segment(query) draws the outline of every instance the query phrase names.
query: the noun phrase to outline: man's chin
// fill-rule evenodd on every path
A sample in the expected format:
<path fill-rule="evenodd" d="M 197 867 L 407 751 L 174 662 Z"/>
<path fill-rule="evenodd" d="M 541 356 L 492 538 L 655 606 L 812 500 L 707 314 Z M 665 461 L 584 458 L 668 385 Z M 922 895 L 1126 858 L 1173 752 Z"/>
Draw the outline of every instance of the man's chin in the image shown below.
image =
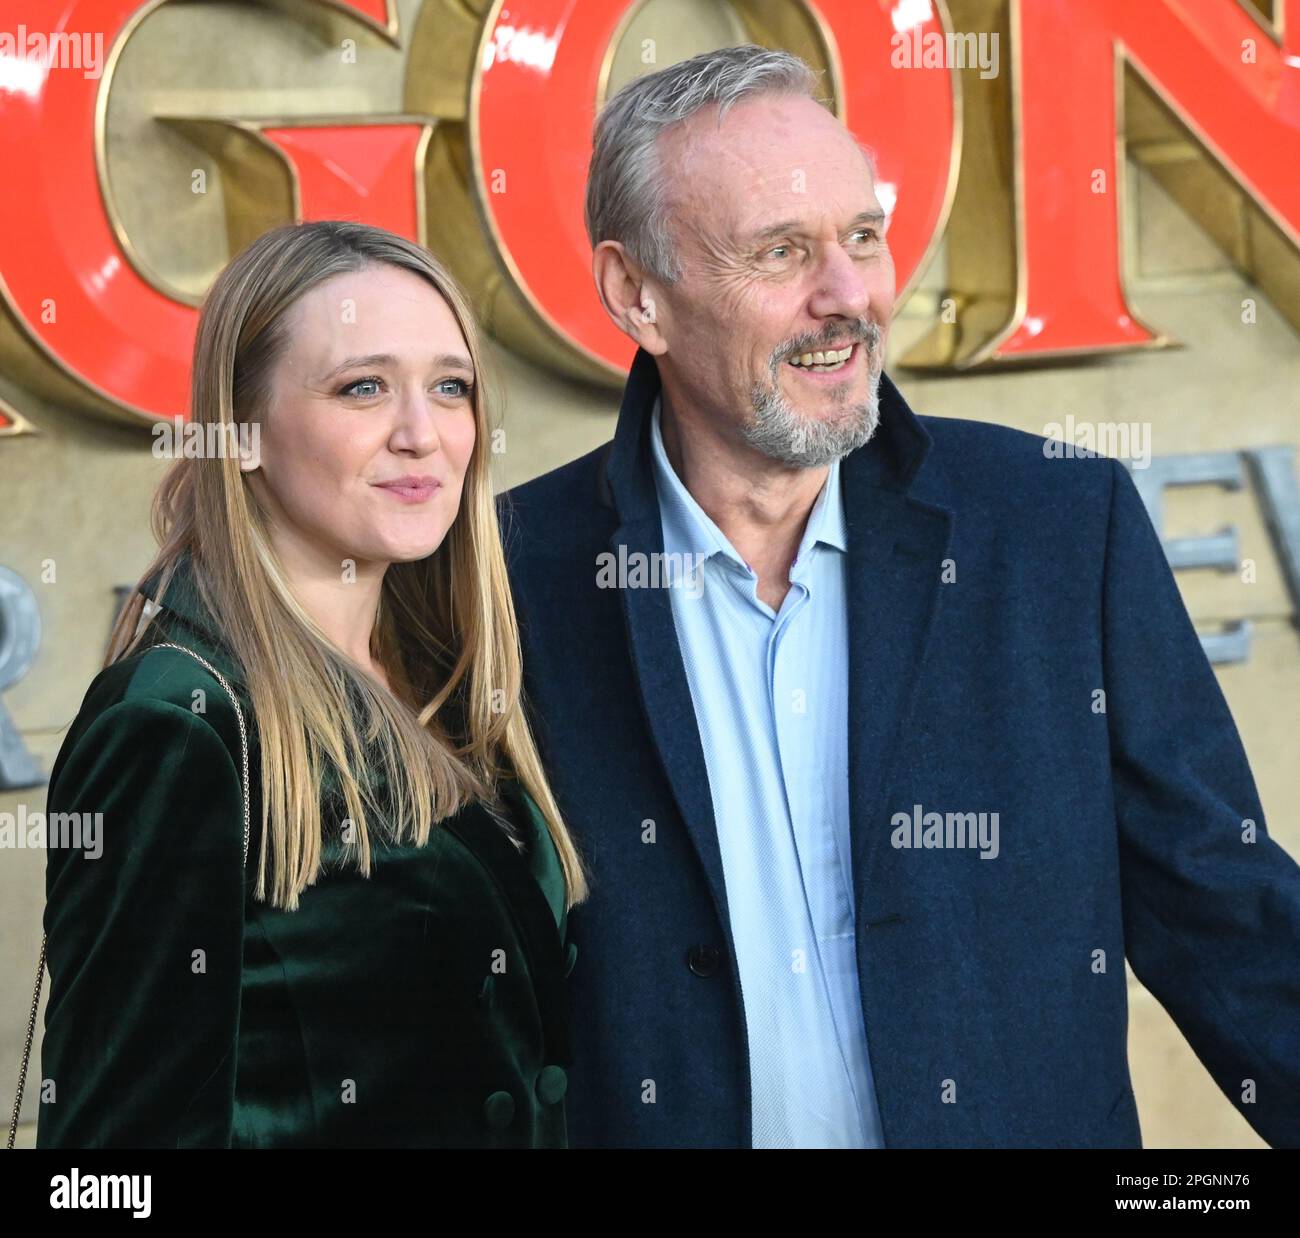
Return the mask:
<path fill-rule="evenodd" d="M 786 397 L 786 403 L 802 424 L 809 425 L 844 426 L 861 420 L 874 412 L 876 402 L 871 391 L 854 384 L 849 390 L 837 393 L 828 393 L 817 399 Z"/>

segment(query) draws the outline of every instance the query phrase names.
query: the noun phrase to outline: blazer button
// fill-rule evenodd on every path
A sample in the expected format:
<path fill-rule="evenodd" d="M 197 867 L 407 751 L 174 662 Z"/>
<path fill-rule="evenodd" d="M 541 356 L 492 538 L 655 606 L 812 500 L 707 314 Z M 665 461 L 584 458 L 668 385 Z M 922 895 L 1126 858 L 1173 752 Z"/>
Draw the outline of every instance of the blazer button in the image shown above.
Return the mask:
<path fill-rule="evenodd" d="M 567 950 L 565 964 L 565 969 L 564 973 L 566 977 L 571 973 L 575 964 L 577 955 L 577 948 L 576 943 L 570 943 Z"/>
<path fill-rule="evenodd" d="M 553 1065 L 543 1067 L 536 1081 L 536 1094 L 543 1105 L 552 1105 L 562 1099 L 567 1089 L 567 1075 L 561 1067 Z"/>
<path fill-rule="evenodd" d="M 498 1091 L 491 1094 L 484 1103 L 484 1117 L 489 1128 L 495 1130 L 505 1130 L 512 1122 L 515 1112 L 515 1102 L 513 1096 L 507 1091 Z"/>
<path fill-rule="evenodd" d="M 718 971 L 720 960 L 720 951 L 712 945 L 702 944 L 692 947 L 688 953 L 687 960 L 689 968 L 695 975 L 705 978 L 711 977 Z"/>

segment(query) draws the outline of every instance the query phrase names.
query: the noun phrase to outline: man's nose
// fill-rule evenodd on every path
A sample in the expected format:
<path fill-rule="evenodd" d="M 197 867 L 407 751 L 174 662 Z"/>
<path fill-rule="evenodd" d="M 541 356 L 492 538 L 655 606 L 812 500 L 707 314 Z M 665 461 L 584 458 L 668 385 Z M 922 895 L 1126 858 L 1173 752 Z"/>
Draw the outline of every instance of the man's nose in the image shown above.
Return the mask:
<path fill-rule="evenodd" d="M 809 307 L 812 314 L 819 318 L 833 317 L 866 318 L 872 302 L 865 271 L 839 244 L 824 247 L 822 259 L 816 271 L 816 280 Z"/>

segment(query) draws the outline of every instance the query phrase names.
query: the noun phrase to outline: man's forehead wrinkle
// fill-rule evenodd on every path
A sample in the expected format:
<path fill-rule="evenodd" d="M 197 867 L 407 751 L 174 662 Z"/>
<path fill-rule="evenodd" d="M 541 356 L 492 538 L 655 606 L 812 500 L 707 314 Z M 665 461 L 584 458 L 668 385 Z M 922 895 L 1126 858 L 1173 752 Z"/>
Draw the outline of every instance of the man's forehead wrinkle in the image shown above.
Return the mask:
<path fill-rule="evenodd" d="M 765 143 L 750 140 L 719 142 L 696 139 L 682 144 L 678 169 L 686 176 L 704 171 L 711 181 L 720 181 L 724 174 L 738 176 L 749 193 L 757 181 L 770 182 L 773 186 L 788 190 L 794 184 L 794 174 L 829 167 L 837 180 L 841 178 L 846 147 L 838 142 L 822 142 L 805 145 L 781 138 L 779 133 L 773 132 L 770 136 L 779 140 Z M 855 161 L 866 182 L 871 182 L 869 166 L 861 148 L 854 144 Z"/>
<path fill-rule="evenodd" d="M 747 176 L 756 171 L 757 163 L 755 154 L 740 148 L 736 143 L 711 141 L 702 136 L 691 136 L 683 141 L 678 166 L 683 175 L 707 179 L 714 182 L 720 180 L 719 173 L 725 170 Z"/>
<path fill-rule="evenodd" d="M 740 175 L 719 177 L 718 160 L 705 157 L 702 150 L 698 160 L 683 160 L 677 167 L 677 176 L 669 176 L 664 197 L 665 208 L 671 214 L 675 214 L 684 222 L 689 221 L 693 231 L 702 235 L 707 227 L 719 235 L 725 234 L 725 225 L 734 224 L 737 211 L 726 186 L 730 184 L 751 185 L 754 172 L 752 166 L 733 162 L 740 170 Z"/>
<path fill-rule="evenodd" d="M 724 262 L 733 257 L 735 249 L 734 231 L 726 222 L 711 215 L 701 214 L 696 215 L 687 225 L 687 229 L 695 244 L 698 254 L 708 263 Z"/>
<path fill-rule="evenodd" d="M 701 239 L 712 238 L 714 242 L 725 235 L 733 221 L 731 209 L 716 194 L 704 191 L 701 186 L 684 177 L 665 195 L 664 204 L 666 213 L 682 234 L 690 234 Z"/>
<path fill-rule="evenodd" d="M 678 208 L 688 204 L 697 209 L 706 209 L 713 222 L 731 224 L 733 233 L 748 223 L 755 211 L 780 210 L 784 216 L 794 213 L 783 205 L 789 201 L 796 174 L 805 164 L 783 161 L 775 165 L 755 151 L 733 150 L 702 152 L 694 176 L 683 164 L 680 191 L 667 197 Z"/>

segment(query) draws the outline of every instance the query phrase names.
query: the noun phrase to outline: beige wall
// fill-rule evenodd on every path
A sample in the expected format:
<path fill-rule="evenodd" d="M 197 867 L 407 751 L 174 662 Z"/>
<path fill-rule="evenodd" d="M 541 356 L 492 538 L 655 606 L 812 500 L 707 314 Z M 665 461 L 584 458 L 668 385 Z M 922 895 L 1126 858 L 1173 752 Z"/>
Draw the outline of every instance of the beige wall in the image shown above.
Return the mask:
<path fill-rule="evenodd" d="M 1041 433 L 1048 422 L 1065 418 L 1151 422 L 1154 453 L 1224 450 L 1299 441 L 1300 348 L 1294 330 L 1261 298 L 1256 324 L 1241 323 L 1241 301 L 1254 294 L 1195 226 L 1142 171 L 1130 166 L 1130 294 L 1142 317 L 1185 343 L 1184 349 L 1124 356 L 1087 364 L 949 378 L 892 373 L 918 412 L 986 419 Z M 0 489 L 5 507 L 0 562 L 23 576 L 37 593 L 45 636 L 34 666 L 3 699 L 32 752 L 48 771 L 87 684 L 99 667 L 114 605 L 112 586 L 134 582 L 149 557 L 148 502 L 161 471 L 146 430 L 87 418 L 33 398 L 0 372 L 0 393 L 38 425 L 39 434 L 0 440 Z M 129 226 L 176 284 L 198 290 L 223 259 L 220 188 L 197 205 L 177 186 L 204 157 L 151 127 L 147 117 L 161 90 L 182 108 L 189 74 L 248 84 L 269 72 L 287 106 L 304 113 L 401 107 L 401 51 L 377 49 L 340 91 L 319 92 L 301 39 L 272 14 L 216 3 L 163 10 L 142 29 L 115 94 L 109 145 L 131 204 Z M 1260 564 L 1256 584 L 1211 572 L 1182 573 L 1184 595 L 1199 625 L 1250 617 L 1256 626 L 1249 662 L 1218 672 L 1251 758 L 1272 834 L 1300 856 L 1300 771 L 1293 738 L 1300 732 L 1300 632 L 1254 493 L 1200 487 L 1168 496 L 1165 535 L 1212 532 L 1231 522 L 1240 529 L 1242 555 Z M 1206 1074 L 1163 1010 L 1130 976 L 1132 1069 L 1146 1143 L 1161 1146 L 1263 1146 Z M 565 381 L 495 346 L 507 450 L 498 458 L 500 485 L 512 485 L 582 454 L 611 435 L 619 393 Z M 44 854 L 0 850 L 0 1101 L 14 1083 L 39 946 Z M 692 0 L 663 0 L 642 21 L 662 22 L 661 63 L 729 39 L 715 17 L 703 22 Z M 895 358 L 933 322 L 946 271 L 942 250 L 895 322 L 890 355 Z M 213 54 L 196 67 L 191 58 L 162 55 L 170 40 L 200 38 L 206 22 Z M 0 793 L 0 812 L 44 809 L 44 792 Z M 214 37 L 236 21 L 256 21 L 257 36 L 235 42 Z M 24 1111 L 33 1120 L 39 1083 L 37 1050 Z M 268 106 L 247 93 L 230 101 L 254 115 Z M 419 0 L 399 4 L 404 29 L 412 29 Z M 56 562 L 57 582 L 41 584 L 43 561 Z"/>

